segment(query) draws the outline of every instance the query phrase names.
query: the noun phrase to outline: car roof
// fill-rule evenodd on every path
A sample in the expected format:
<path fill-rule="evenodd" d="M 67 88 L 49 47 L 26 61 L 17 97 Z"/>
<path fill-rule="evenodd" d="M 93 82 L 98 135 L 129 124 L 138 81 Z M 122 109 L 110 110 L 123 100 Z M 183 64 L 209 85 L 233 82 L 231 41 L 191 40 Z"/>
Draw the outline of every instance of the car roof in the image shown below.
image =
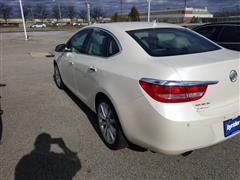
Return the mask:
<path fill-rule="evenodd" d="M 225 24 L 236 25 L 240 25 L 240 22 L 236 21 L 230 21 L 226 22 L 222 22 L 208 23 L 211 25 L 215 25 L 213 24 L 220 25 L 218 24 L 224 25 Z"/>
<path fill-rule="evenodd" d="M 216 26 L 223 25 L 227 25 L 230 26 L 228 25 L 232 26 L 230 25 L 235 26 L 237 25 L 238 27 L 240 24 L 240 22 L 231 21 L 233 22 L 229 21 L 231 22 L 221 22 L 209 23 L 197 26 L 193 28 L 194 29 L 192 30 L 197 29 L 202 27 L 211 26 L 217 25 Z"/>
<path fill-rule="evenodd" d="M 182 27 L 177 25 L 165 23 L 161 23 L 149 22 L 151 23 L 145 22 L 117 22 L 113 23 L 97 24 L 94 24 L 87 27 L 96 27 L 106 29 L 112 31 L 110 30 L 125 31 L 138 30 L 142 29 L 159 28 L 184 28 Z"/>

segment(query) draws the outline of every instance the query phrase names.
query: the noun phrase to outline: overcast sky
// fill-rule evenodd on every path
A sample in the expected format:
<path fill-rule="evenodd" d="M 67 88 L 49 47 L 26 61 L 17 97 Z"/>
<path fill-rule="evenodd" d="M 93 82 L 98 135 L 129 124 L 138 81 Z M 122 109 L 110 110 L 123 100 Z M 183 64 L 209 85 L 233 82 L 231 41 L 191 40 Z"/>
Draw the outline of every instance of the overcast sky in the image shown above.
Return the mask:
<path fill-rule="evenodd" d="M 225 9 L 236 9 L 236 8 L 240 9 L 240 0 L 187 0 L 187 6 L 190 7 L 208 7 L 208 9 L 212 12 Z M 58 1 L 60 3 L 62 7 L 70 5 L 74 5 L 77 8 L 85 8 L 84 4 L 85 0 L 55 0 L 42 0 L 22 0 L 23 4 L 30 4 L 34 5 L 36 4 L 43 3 L 49 5 L 54 4 Z M 121 0 L 88 0 L 90 1 L 92 6 L 97 6 L 102 7 L 107 14 L 110 15 L 114 12 L 119 11 L 120 11 L 120 4 Z M 152 0 L 152 9 L 155 10 L 163 9 L 168 8 L 184 7 L 185 0 Z M 147 0 L 122 0 L 123 4 L 123 11 L 125 12 L 129 12 L 130 8 L 134 5 L 142 12 L 147 10 Z M 6 2 L 16 7 L 19 5 L 19 0 L 0 0 L 0 2 Z"/>

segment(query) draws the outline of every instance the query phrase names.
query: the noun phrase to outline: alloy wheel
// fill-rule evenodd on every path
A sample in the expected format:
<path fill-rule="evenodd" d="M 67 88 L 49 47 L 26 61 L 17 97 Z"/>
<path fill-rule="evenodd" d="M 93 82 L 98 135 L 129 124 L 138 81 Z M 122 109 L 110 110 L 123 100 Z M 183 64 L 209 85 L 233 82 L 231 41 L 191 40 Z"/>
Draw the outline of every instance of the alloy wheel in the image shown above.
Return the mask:
<path fill-rule="evenodd" d="M 54 72 L 54 76 L 56 83 L 58 87 L 61 87 L 61 78 L 60 73 L 57 67 L 55 65 Z"/>
<path fill-rule="evenodd" d="M 101 132 L 104 139 L 108 144 L 114 144 L 116 140 L 117 136 L 116 121 L 114 117 L 114 116 L 113 112 L 111 108 L 107 103 L 103 102 L 99 104 L 98 109 L 98 120 Z"/>

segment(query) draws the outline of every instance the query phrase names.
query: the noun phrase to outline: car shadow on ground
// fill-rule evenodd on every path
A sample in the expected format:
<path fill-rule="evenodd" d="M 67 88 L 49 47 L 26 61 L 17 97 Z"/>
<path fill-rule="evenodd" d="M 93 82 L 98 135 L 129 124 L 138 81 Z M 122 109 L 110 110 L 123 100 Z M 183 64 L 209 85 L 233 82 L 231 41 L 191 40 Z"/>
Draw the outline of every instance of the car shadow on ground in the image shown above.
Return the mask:
<path fill-rule="evenodd" d="M 2 118 L 2 113 L 0 109 L 0 143 L 1 145 L 3 131 L 3 127 Z"/>
<path fill-rule="evenodd" d="M 65 144 L 62 138 L 52 138 L 48 133 L 43 133 L 38 135 L 35 141 L 34 145 L 34 149 L 28 154 L 22 157 L 18 163 L 15 169 L 15 180 L 71 180 L 81 168 L 81 164 L 80 160 L 77 155 L 77 153 L 71 151 Z M 50 151 L 52 144 L 58 145 L 62 152 L 63 153 L 57 153 Z"/>
<path fill-rule="evenodd" d="M 0 95 L 0 143 L 1 145 L 3 130 L 3 124 L 2 120 L 3 112 L 1 105 L 1 98 L 2 98 Z M 4 87 L 7 85 L 5 84 L 1 84 L 0 82 L 0 87 Z"/>
<path fill-rule="evenodd" d="M 64 87 L 64 90 L 65 92 L 75 103 L 86 115 L 93 128 L 94 128 L 101 140 L 102 140 L 100 133 L 101 133 L 97 123 L 97 117 L 95 113 L 75 95 L 66 87 Z M 147 150 L 143 148 L 133 144 L 130 142 L 129 141 L 129 146 L 128 148 L 134 151 L 140 152 L 144 152 Z"/>

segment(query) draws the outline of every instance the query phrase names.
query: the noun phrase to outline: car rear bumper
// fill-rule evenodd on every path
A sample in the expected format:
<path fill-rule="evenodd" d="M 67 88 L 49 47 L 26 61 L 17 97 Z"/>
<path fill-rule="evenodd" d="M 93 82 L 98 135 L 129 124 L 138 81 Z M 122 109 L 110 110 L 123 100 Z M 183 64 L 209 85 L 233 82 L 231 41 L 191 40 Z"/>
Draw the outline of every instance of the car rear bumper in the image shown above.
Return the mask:
<path fill-rule="evenodd" d="M 125 134 L 131 142 L 156 152 L 175 155 L 201 148 L 210 146 L 228 139 L 239 133 L 238 131 L 234 134 L 227 137 L 224 136 L 224 131 L 223 122 L 229 119 L 237 117 L 239 115 L 239 111 L 231 112 L 219 115 L 219 114 L 208 116 L 200 115 L 194 108 L 191 103 L 174 104 L 170 105 L 170 104 L 165 105 L 160 103 L 155 104 L 154 100 L 148 99 L 143 96 L 132 102 L 127 107 L 126 105 L 119 109 L 120 113 L 120 120 Z"/>

